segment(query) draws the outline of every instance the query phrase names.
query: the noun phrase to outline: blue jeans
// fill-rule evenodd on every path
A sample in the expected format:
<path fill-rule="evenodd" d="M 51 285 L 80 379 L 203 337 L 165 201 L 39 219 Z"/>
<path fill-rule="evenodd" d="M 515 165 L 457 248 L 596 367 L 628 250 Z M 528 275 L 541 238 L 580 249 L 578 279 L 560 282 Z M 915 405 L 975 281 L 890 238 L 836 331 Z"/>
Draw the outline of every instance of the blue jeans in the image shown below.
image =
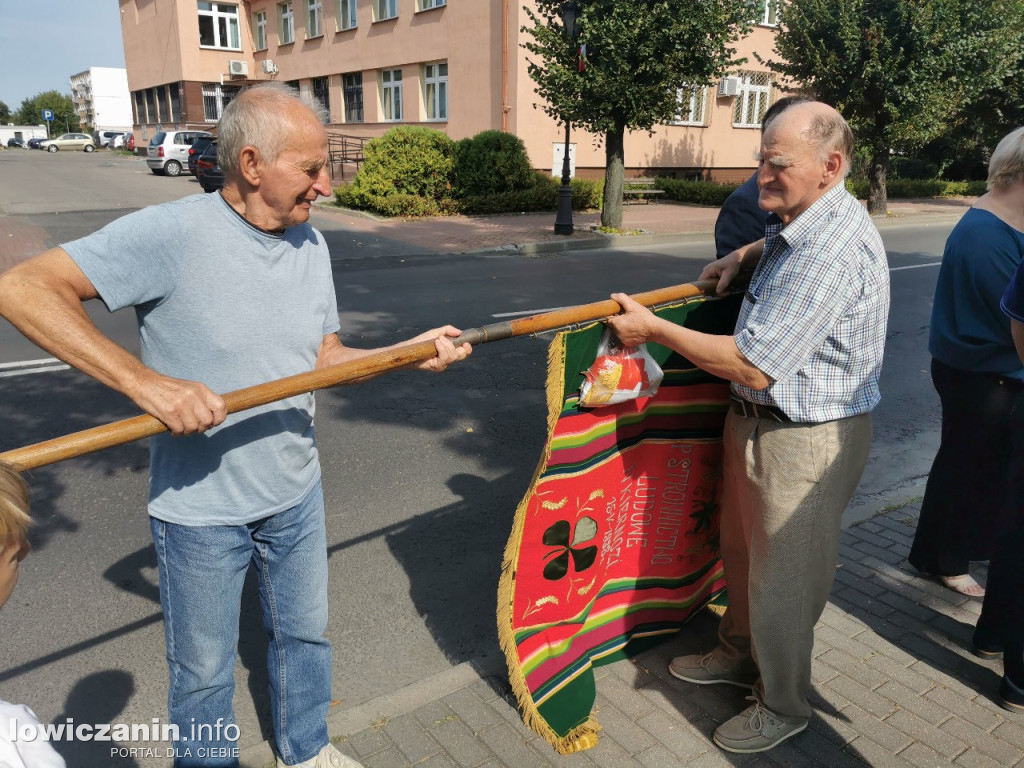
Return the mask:
<path fill-rule="evenodd" d="M 186 527 L 151 518 L 151 530 L 156 548 L 170 677 L 168 703 L 170 722 L 179 728 L 175 768 L 198 766 L 233 768 L 239 765 L 230 736 L 237 737 L 232 700 L 242 589 L 249 562 L 256 568 L 265 629 L 269 638 L 267 663 L 274 730 L 279 754 L 289 766 L 314 757 L 329 742 L 325 719 L 331 696 L 331 646 L 324 636 L 327 624 L 327 552 L 322 488 L 319 482 L 297 506 L 246 525 Z"/>

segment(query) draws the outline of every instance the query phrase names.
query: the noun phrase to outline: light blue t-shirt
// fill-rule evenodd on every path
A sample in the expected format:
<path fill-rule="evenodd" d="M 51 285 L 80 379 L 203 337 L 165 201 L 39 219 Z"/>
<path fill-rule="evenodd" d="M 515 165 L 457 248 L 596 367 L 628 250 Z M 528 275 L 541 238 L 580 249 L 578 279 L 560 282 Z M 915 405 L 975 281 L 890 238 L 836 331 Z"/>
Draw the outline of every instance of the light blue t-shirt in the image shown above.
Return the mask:
<path fill-rule="evenodd" d="M 220 394 L 314 369 L 322 337 L 339 329 L 329 252 L 321 234 L 308 223 L 287 229 L 280 237 L 251 226 L 217 194 L 191 196 L 124 216 L 88 237 L 61 246 L 87 276 L 110 311 L 135 306 L 145 364 L 164 375 L 202 382 Z M 313 427 L 314 401 L 311 393 L 233 414 L 221 425 L 201 435 L 174 438 L 165 433 L 151 439 L 149 513 L 158 519 L 182 525 L 239 525 L 266 517 L 297 504 L 321 477 Z"/>

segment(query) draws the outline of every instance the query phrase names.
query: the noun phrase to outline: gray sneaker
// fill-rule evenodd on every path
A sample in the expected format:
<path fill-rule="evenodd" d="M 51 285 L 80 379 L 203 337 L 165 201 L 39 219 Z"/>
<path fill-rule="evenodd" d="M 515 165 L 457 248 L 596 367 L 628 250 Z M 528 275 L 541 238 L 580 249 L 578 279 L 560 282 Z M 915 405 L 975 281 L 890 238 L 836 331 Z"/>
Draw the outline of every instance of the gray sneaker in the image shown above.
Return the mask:
<path fill-rule="evenodd" d="M 669 672 L 675 677 L 682 680 L 700 685 L 721 684 L 728 684 L 748 689 L 752 689 L 757 680 L 758 675 L 739 670 L 729 669 L 715 660 L 713 652 L 702 655 L 698 654 L 676 657 L 669 663 Z"/>
<path fill-rule="evenodd" d="M 755 702 L 742 713 L 730 719 L 718 727 L 714 733 L 713 740 L 721 748 L 732 753 L 754 753 L 766 751 L 776 746 L 783 741 L 807 729 L 808 722 L 792 723 L 781 720 L 754 697 L 747 698 Z"/>

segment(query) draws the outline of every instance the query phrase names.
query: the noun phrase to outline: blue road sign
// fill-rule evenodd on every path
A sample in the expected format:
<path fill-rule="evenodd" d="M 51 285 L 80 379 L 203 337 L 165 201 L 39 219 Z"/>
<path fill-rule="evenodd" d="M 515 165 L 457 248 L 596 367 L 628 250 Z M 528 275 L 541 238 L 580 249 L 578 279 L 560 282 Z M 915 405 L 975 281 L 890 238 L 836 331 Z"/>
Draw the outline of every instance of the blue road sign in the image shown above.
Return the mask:
<path fill-rule="evenodd" d="M 51 121 L 54 119 L 54 115 L 53 111 L 45 108 L 42 112 L 43 119 L 47 121 Z"/>

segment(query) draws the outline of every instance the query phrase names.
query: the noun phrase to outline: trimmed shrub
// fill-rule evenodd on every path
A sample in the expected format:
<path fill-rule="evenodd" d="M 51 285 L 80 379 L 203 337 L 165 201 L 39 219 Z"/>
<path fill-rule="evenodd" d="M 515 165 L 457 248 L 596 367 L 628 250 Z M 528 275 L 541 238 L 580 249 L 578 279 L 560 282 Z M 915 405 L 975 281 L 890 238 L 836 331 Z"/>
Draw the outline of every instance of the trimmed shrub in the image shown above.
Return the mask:
<path fill-rule="evenodd" d="M 603 202 L 604 179 L 591 180 L 593 179 L 571 178 L 570 183 L 573 193 L 573 210 L 601 209 Z"/>
<path fill-rule="evenodd" d="M 556 211 L 560 180 L 540 171 L 532 171 L 534 183 L 530 188 L 517 191 L 501 192 L 489 195 L 472 195 L 459 200 L 458 211 L 466 215 L 507 213 L 511 212 Z M 603 180 L 574 179 L 569 182 L 573 192 L 573 210 L 583 210 L 600 208 L 603 189 Z"/>
<path fill-rule="evenodd" d="M 667 199 L 690 204 L 720 206 L 725 200 L 738 186 L 734 184 L 719 184 L 714 182 L 682 180 L 662 177 L 658 177 L 655 182 L 655 188 L 664 190 Z"/>
<path fill-rule="evenodd" d="M 368 142 L 364 149 L 364 162 L 348 193 L 355 206 L 380 210 L 374 198 L 389 198 L 395 195 L 413 196 L 435 201 L 451 196 L 451 178 L 454 168 L 454 144 L 443 132 L 418 126 L 400 126 L 390 130 L 382 136 Z M 420 205 L 406 201 L 397 207 Z"/>
<path fill-rule="evenodd" d="M 518 136 L 496 130 L 488 130 L 456 143 L 454 185 L 458 197 L 479 196 L 512 192 L 529 189 L 534 183 L 534 176 L 524 143 Z"/>
<path fill-rule="evenodd" d="M 935 179 L 920 180 L 908 179 L 890 179 L 887 183 L 887 195 L 889 199 L 974 196 L 979 196 L 985 193 L 985 182 L 977 181 L 947 181 Z M 859 199 L 866 199 L 869 193 L 869 183 L 865 180 L 853 180 L 847 179 L 846 184 L 848 190 Z"/>

